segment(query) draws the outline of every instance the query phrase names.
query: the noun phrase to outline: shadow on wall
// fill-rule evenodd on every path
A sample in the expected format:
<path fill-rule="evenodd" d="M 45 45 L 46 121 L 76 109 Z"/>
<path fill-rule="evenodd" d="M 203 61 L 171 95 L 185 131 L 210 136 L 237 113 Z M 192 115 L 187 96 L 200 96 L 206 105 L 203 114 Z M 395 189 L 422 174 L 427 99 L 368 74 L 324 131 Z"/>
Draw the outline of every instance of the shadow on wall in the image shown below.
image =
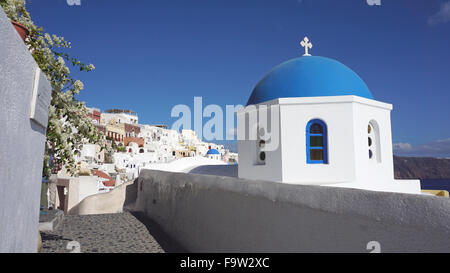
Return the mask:
<path fill-rule="evenodd" d="M 149 232 L 163 249 L 167 253 L 186 253 L 187 251 L 178 243 L 172 238 L 166 234 L 160 226 L 155 222 L 149 218 L 143 213 L 134 210 L 138 192 L 138 178 L 133 183 L 126 186 L 125 196 L 125 200 L 123 206 L 127 210 L 146 227 Z"/>
<path fill-rule="evenodd" d="M 46 133 L 46 128 L 43 127 L 35 122 L 31 120 L 30 121 L 30 129 L 41 134 L 45 135 Z"/>
<path fill-rule="evenodd" d="M 142 223 L 143 223 L 149 232 L 154 238 L 166 253 L 188 253 L 188 251 L 179 244 L 175 239 L 171 237 L 166 233 L 164 231 L 160 225 L 146 216 L 145 213 L 136 211 L 130 211 L 131 214 Z"/>
<path fill-rule="evenodd" d="M 136 178 L 135 181 L 132 183 L 126 186 L 125 194 L 125 198 L 124 202 L 123 207 L 129 209 L 129 210 L 133 210 L 137 197 L 137 187 L 138 181 Z"/>

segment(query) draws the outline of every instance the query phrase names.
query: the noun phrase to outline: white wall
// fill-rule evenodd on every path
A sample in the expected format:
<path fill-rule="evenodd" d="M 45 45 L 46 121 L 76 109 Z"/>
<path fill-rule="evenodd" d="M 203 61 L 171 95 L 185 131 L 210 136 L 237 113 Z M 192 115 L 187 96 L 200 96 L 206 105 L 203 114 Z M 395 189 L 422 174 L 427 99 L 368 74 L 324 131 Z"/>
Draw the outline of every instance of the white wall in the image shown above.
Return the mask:
<path fill-rule="evenodd" d="M 89 157 L 94 159 L 95 157 L 96 159 L 96 145 L 94 144 L 84 144 L 82 149 L 81 152 L 81 158 L 85 158 Z"/>
<path fill-rule="evenodd" d="M 157 161 L 157 154 L 156 152 L 152 153 L 147 153 L 139 153 L 135 155 L 134 156 L 134 157 L 136 161 L 139 165 L 144 167 L 148 165 Z"/>
<path fill-rule="evenodd" d="M 237 124 L 239 160 L 238 174 L 240 178 L 269 180 L 270 181 L 283 181 L 282 172 L 281 142 L 278 148 L 272 151 L 266 151 L 266 156 L 265 165 L 256 164 L 257 160 L 257 154 L 256 150 L 257 144 L 257 140 L 251 139 L 250 136 L 250 131 L 255 130 L 256 123 L 254 119 L 259 119 L 260 118 L 254 108 L 245 108 L 244 110 L 237 112 Z M 279 111 L 279 107 L 272 110 L 275 111 Z M 272 122 L 268 121 L 269 125 Z"/>
<path fill-rule="evenodd" d="M 99 185 L 98 178 L 95 176 L 81 176 L 77 178 L 79 182 L 78 181 L 79 189 L 79 195 L 78 202 L 80 202 L 87 197 L 93 195 L 97 194 L 99 189 Z"/>
<path fill-rule="evenodd" d="M 370 241 L 380 242 L 382 252 L 449 252 L 450 216 L 450 202 L 449 198 L 325 187 L 300 185 L 247 180 L 228 177 L 154 171 L 147 170 L 142 172 L 138 180 L 136 209 L 144 213 L 161 227 L 165 233 L 190 252 L 245 252 L 256 253 L 269 252 L 352 252 L 370 253 L 367 246 Z"/>
<path fill-rule="evenodd" d="M 355 180 L 354 146 L 353 125 L 353 110 L 351 101 L 338 103 L 326 102 L 323 98 L 311 101 L 309 97 L 305 99 L 284 99 L 280 106 L 281 112 L 281 131 L 283 174 L 283 182 L 290 183 L 315 184 L 336 183 Z M 306 129 L 308 122 L 314 119 L 320 119 L 327 125 L 328 155 L 328 164 L 308 164 L 306 153 Z"/>
<path fill-rule="evenodd" d="M 221 156 L 218 154 L 210 154 L 206 156 L 207 158 L 217 160 L 221 160 Z"/>
<path fill-rule="evenodd" d="M 45 140 L 46 124 L 38 124 L 31 117 L 30 109 L 37 65 L 24 43 L 1 8 L 0 9 L 0 126 L 1 130 L 0 139 L 0 252 L 36 252 L 38 240 L 39 212 L 40 197 Z M 37 110 L 42 110 L 42 121 L 47 120 L 48 110 L 43 106 L 50 102 L 51 87 L 43 73 L 41 72 L 37 89 L 41 95 Z"/>
<path fill-rule="evenodd" d="M 107 193 L 101 193 L 93 195 L 87 197 L 75 206 L 69 210 L 68 214 L 73 215 L 81 215 L 104 214 L 122 213 L 123 207 L 126 197 L 126 189 L 133 183 L 129 182 L 123 184 L 118 187 Z"/>

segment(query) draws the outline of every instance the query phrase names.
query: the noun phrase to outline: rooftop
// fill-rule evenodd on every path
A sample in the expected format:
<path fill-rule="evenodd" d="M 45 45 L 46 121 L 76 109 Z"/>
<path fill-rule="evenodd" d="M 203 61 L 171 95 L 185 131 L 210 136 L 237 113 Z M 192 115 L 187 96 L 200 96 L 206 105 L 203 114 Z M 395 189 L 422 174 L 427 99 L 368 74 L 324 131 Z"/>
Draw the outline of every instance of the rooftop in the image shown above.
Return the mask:
<path fill-rule="evenodd" d="M 250 96 L 247 105 L 257 104 L 279 98 L 337 96 L 353 95 L 369 99 L 374 99 L 365 82 L 352 70 L 343 64 L 333 59 L 317 56 L 305 56 L 298 58 L 292 59 L 277 66 L 259 81 Z"/>

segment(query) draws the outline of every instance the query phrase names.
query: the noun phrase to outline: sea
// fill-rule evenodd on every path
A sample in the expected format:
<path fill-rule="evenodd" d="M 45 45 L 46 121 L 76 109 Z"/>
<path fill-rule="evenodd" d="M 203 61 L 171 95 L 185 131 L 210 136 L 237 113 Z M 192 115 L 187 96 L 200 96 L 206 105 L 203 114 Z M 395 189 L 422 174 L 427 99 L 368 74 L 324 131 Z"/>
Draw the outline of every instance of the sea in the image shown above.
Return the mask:
<path fill-rule="evenodd" d="M 445 190 L 450 192 L 450 179 L 424 179 L 419 181 L 421 181 L 421 186 L 422 190 Z"/>

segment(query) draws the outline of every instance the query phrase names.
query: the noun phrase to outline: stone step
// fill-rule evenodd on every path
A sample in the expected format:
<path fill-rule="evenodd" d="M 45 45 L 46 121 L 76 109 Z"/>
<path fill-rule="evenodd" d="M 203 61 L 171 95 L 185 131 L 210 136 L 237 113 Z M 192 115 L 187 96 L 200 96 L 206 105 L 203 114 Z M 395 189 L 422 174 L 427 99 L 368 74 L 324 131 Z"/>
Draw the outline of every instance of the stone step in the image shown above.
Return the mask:
<path fill-rule="evenodd" d="M 45 211 L 45 213 L 41 212 L 39 219 L 39 231 L 52 231 L 56 229 L 61 223 L 64 217 L 64 212 L 60 210 L 48 210 L 50 211 Z"/>

